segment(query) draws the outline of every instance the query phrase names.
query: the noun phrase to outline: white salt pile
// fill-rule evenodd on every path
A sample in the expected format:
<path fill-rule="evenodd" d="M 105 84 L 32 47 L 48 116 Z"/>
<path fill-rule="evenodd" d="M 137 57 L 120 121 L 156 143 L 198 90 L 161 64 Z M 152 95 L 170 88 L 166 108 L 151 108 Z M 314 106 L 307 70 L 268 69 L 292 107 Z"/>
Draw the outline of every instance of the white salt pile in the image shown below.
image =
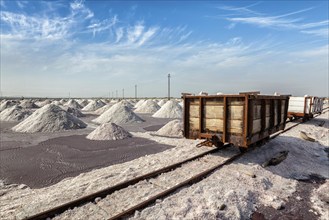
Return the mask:
<path fill-rule="evenodd" d="M 82 111 L 94 111 L 104 106 L 105 104 L 102 102 L 94 100 L 90 101 L 88 105 L 86 105 L 83 109 L 82 107 Z"/>
<path fill-rule="evenodd" d="M 10 100 L 5 100 L 7 101 L 3 101 L 0 106 L 0 112 L 15 105 L 16 103 L 15 102 Z"/>
<path fill-rule="evenodd" d="M 136 103 L 134 107 L 137 108 L 146 101 L 142 99 L 143 100 L 140 100 Z"/>
<path fill-rule="evenodd" d="M 129 108 L 131 109 L 135 107 L 134 106 L 131 102 L 126 100 L 122 100 L 121 102 Z"/>
<path fill-rule="evenodd" d="M 97 127 L 94 131 L 89 134 L 86 138 L 92 140 L 120 140 L 132 137 L 132 135 L 121 127 L 117 125 L 114 123 L 106 123 Z"/>
<path fill-rule="evenodd" d="M 85 128 L 87 125 L 81 120 L 65 111 L 60 107 L 53 104 L 49 104 L 37 110 L 31 115 L 23 121 L 17 125 L 12 128 L 13 131 L 20 132 L 34 133 L 37 132 L 50 132 L 61 131 L 71 129 L 76 129 Z"/>
<path fill-rule="evenodd" d="M 60 106 L 61 108 L 71 114 L 76 117 L 85 117 L 85 116 L 79 109 L 71 107 L 65 106 Z"/>
<path fill-rule="evenodd" d="M 161 108 L 166 102 L 166 100 L 163 99 L 161 100 L 157 103 Z"/>
<path fill-rule="evenodd" d="M 182 101 L 178 103 L 180 104 L 179 105 L 182 107 L 184 107 L 184 102 Z"/>
<path fill-rule="evenodd" d="M 39 106 L 38 106 L 31 100 L 24 100 L 20 102 L 19 106 L 21 106 L 23 108 L 39 108 Z"/>
<path fill-rule="evenodd" d="M 165 118 L 181 118 L 182 116 L 182 108 L 177 102 L 173 100 L 170 100 L 162 106 L 156 113 L 152 115 L 152 117 Z"/>
<path fill-rule="evenodd" d="M 76 109 L 81 109 L 82 107 L 80 104 L 73 99 L 71 99 L 65 104 L 63 105 L 65 106 Z"/>
<path fill-rule="evenodd" d="M 133 112 L 126 106 L 122 103 L 121 102 L 114 105 L 109 109 L 97 118 L 92 121 L 98 123 L 102 124 L 110 122 L 118 124 L 125 124 L 130 123 L 143 122 L 143 119 L 142 119 Z"/>
<path fill-rule="evenodd" d="M 28 110 L 21 107 L 21 106 L 16 105 L 14 106 L 13 106 L 4 110 L 0 113 L 0 120 L 3 121 L 21 121 L 28 117 L 28 116 L 32 114 L 32 112 Z"/>
<path fill-rule="evenodd" d="M 139 113 L 154 113 L 156 112 L 161 108 L 155 101 L 151 100 L 147 100 L 141 104 L 134 112 Z"/>
<path fill-rule="evenodd" d="M 51 101 L 47 99 L 46 100 L 37 102 L 37 104 L 36 102 L 37 106 L 42 107 L 51 103 Z"/>
<path fill-rule="evenodd" d="M 157 135 L 167 136 L 176 137 L 183 137 L 183 123 L 179 120 L 177 119 L 169 122 L 156 132 Z"/>
<path fill-rule="evenodd" d="M 62 105 L 60 101 L 55 100 L 55 101 L 52 102 L 52 104 L 59 106 L 61 106 Z"/>
<path fill-rule="evenodd" d="M 83 107 L 87 106 L 89 102 L 87 101 L 89 100 L 83 99 L 81 100 L 79 100 L 77 101 L 79 105 Z"/>
<path fill-rule="evenodd" d="M 108 104 L 98 109 L 94 112 L 95 114 L 100 115 L 107 111 L 109 109 L 114 105 L 112 104 Z"/>
<path fill-rule="evenodd" d="M 62 99 L 59 101 L 62 105 L 66 103 L 66 100 L 64 99 Z"/>

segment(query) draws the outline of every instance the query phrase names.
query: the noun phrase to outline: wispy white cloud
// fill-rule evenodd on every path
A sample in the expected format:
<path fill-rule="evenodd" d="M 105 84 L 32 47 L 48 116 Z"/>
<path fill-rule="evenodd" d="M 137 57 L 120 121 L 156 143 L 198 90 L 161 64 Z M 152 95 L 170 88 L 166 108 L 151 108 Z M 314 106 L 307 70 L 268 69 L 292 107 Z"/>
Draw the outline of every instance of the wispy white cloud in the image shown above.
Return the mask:
<path fill-rule="evenodd" d="M 93 35 L 94 38 L 97 32 L 98 33 L 109 30 L 116 24 L 118 23 L 118 19 L 117 15 L 114 15 L 112 18 L 106 19 L 99 22 L 94 22 L 88 26 L 87 27 L 88 29 L 92 31 Z"/>
<path fill-rule="evenodd" d="M 305 30 L 301 31 L 301 33 L 303 33 L 313 35 L 321 37 L 328 38 L 329 36 L 329 29 L 327 28 L 323 28 L 319 29 Z"/>
<path fill-rule="evenodd" d="M 115 43 L 121 42 L 119 41 L 122 39 L 124 32 L 123 27 L 118 27 L 120 28 L 115 29 L 115 33 L 116 37 Z"/>
<path fill-rule="evenodd" d="M 17 6 L 21 9 L 24 9 L 28 3 L 27 1 L 18 1 L 16 2 Z"/>
<path fill-rule="evenodd" d="M 143 33 L 138 43 L 139 46 L 140 44 L 140 46 L 144 44 L 144 43 L 152 38 L 157 32 L 159 28 L 157 27 L 153 27 L 149 28 L 145 33 Z"/>
<path fill-rule="evenodd" d="M 262 2 L 256 2 L 256 3 L 243 7 L 239 7 L 229 6 L 225 5 L 227 6 L 222 6 L 216 7 L 219 9 L 229 11 L 236 12 L 240 14 L 249 14 L 260 15 L 263 13 L 260 13 L 251 9 L 253 7 L 260 4 Z"/>
<path fill-rule="evenodd" d="M 230 11 L 234 10 L 240 12 L 240 16 L 234 15 L 230 15 L 225 17 L 226 20 L 232 22 L 227 28 L 232 30 L 236 25 L 238 23 L 242 23 L 247 24 L 254 25 L 258 27 L 262 27 L 291 30 L 297 30 L 303 33 L 308 34 L 312 34 L 318 36 L 325 37 L 328 35 L 324 33 L 326 28 L 328 29 L 329 20 L 325 20 L 314 22 L 303 22 L 304 19 L 300 17 L 291 17 L 294 15 L 301 14 L 308 11 L 313 10 L 313 8 L 307 8 L 280 15 L 272 16 L 267 15 L 255 12 L 256 11 L 240 10 L 245 8 L 237 8 L 226 6 L 228 7 L 221 7 L 218 9 L 225 10 L 230 10 Z M 322 28 L 317 30 L 307 30 L 312 28 Z M 257 14 L 255 15 L 246 15 L 246 11 L 250 14 Z"/>

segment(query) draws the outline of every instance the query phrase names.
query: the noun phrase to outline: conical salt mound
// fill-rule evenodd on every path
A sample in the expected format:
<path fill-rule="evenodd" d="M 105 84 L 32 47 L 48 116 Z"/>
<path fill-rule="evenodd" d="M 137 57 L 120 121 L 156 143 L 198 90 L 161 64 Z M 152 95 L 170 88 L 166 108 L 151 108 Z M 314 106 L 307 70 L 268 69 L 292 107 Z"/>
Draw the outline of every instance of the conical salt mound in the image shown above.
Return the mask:
<path fill-rule="evenodd" d="M 79 100 L 77 101 L 79 105 L 83 107 L 87 106 L 89 102 L 87 101 L 89 100 L 83 99 L 81 100 Z"/>
<path fill-rule="evenodd" d="M 15 102 L 10 100 L 5 100 L 7 101 L 2 102 L 0 106 L 0 112 L 15 105 L 16 103 Z"/>
<path fill-rule="evenodd" d="M 158 111 L 161 107 L 155 102 L 152 100 L 147 100 L 141 104 L 134 112 L 139 113 L 154 113 Z"/>
<path fill-rule="evenodd" d="M 42 101 L 37 103 L 38 106 L 41 107 L 42 107 L 51 103 L 51 101 L 47 99 L 47 100 Z"/>
<path fill-rule="evenodd" d="M 156 134 L 166 136 L 179 137 L 183 137 L 183 123 L 179 120 L 174 120 L 169 122 L 156 132 Z"/>
<path fill-rule="evenodd" d="M 114 123 L 106 123 L 97 127 L 94 131 L 89 134 L 86 138 L 92 140 L 120 140 L 128 138 L 133 136 L 130 133 Z"/>
<path fill-rule="evenodd" d="M 73 99 L 69 100 L 66 104 L 63 105 L 65 106 L 76 109 L 81 109 L 82 107 L 80 104 Z"/>
<path fill-rule="evenodd" d="M 121 103 L 122 103 L 130 109 L 134 108 L 134 104 L 133 106 L 129 101 L 125 100 L 122 100 Z"/>
<path fill-rule="evenodd" d="M 57 101 L 53 101 L 52 104 L 59 106 L 62 106 L 61 102 L 56 100 Z"/>
<path fill-rule="evenodd" d="M 74 116 L 79 118 L 80 117 L 85 117 L 85 116 L 79 109 L 71 107 L 65 106 L 58 106 L 60 107 L 64 110 L 73 115 Z"/>
<path fill-rule="evenodd" d="M 85 111 L 94 111 L 104 106 L 105 104 L 101 102 L 95 100 L 91 100 L 93 101 L 89 102 L 89 104 L 85 106 L 82 110 Z"/>
<path fill-rule="evenodd" d="M 137 108 L 146 101 L 142 99 L 143 100 L 139 100 L 134 106 L 136 108 Z"/>
<path fill-rule="evenodd" d="M 100 115 L 107 111 L 109 109 L 114 105 L 112 104 L 108 104 L 100 108 L 93 112 L 96 113 L 94 114 Z"/>
<path fill-rule="evenodd" d="M 162 106 L 156 113 L 152 115 L 152 117 L 163 118 L 181 118 L 182 116 L 182 108 L 176 101 L 170 100 Z"/>
<path fill-rule="evenodd" d="M 35 104 L 35 103 L 30 100 L 24 100 L 18 105 L 21 106 L 23 108 L 38 108 L 40 107 Z"/>
<path fill-rule="evenodd" d="M 28 117 L 28 116 L 32 114 L 32 112 L 28 110 L 21 107 L 21 106 L 16 105 L 14 106 L 13 106 L 4 110 L 0 113 L 0 120 L 3 121 L 21 121 Z"/>
<path fill-rule="evenodd" d="M 109 109 L 97 118 L 92 121 L 94 122 L 102 124 L 110 122 L 118 124 L 125 124 L 130 123 L 143 122 L 143 119 L 142 119 L 133 112 L 126 106 L 122 103 L 121 102 L 114 105 Z"/>
<path fill-rule="evenodd" d="M 23 121 L 17 125 L 12 128 L 13 131 L 20 132 L 32 133 L 39 132 L 51 132 L 67 130 L 72 129 L 76 129 L 85 128 L 87 125 L 81 120 L 65 111 L 60 107 L 53 104 L 49 104 L 37 110 L 31 115 Z"/>
<path fill-rule="evenodd" d="M 160 100 L 157 104 L 161 107 L 166 103 L 166 100 L 162 100 L 164 99 Z"/>

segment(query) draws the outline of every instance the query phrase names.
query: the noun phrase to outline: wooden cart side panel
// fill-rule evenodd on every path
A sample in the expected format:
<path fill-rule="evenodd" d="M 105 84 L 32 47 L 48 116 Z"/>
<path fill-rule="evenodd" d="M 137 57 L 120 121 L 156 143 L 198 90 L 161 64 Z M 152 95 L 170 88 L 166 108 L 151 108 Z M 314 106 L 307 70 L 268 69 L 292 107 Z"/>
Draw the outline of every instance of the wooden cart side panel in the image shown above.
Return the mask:
<path fill-rule="evenodd" d="M 239 98 L 233 97 L 229 97 L 231 98 L 227 98 L 227 126 L 227 131 L 228 133 L 232 133 L 242 135 L 244 131 L 244 124 L 243 126 L 244 120 L 243 122 L 244 115 L 245 101 L 244 97 L 237 97 Z"/>

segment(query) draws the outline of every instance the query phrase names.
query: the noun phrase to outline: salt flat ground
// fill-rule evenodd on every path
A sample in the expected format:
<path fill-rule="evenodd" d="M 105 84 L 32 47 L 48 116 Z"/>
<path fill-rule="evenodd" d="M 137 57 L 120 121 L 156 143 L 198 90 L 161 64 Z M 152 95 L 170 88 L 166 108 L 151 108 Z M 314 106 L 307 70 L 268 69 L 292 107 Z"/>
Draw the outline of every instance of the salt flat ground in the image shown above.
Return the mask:
<path fill-rule="evenodd" d="M 137 212 L 128 218 L 137 219 L 247 219 L 252 218 L 252 214 L 265 215 L 266 219 L 276 219 L 294 217 L 294 219 L 328 219 L 329 201 L 327 194 L 329 186 L 329 162 L 328 157 L 329 143 L 329 115 L 327 111 L 315 119 L 300 125 L 277 137 L 261 147 L 251 151 L 235 162 L 217 171 L 198 183 L 175 192 L 170 196 L 143 210 Z M 47 187 L 33 189 L 24 185 L 2 183 L 0 194 L 0 219 L 20 219 L 87 194 L 123 181 L 184 159 L 209 149 L 205 147 L 195 149 L 195 145 L 200 141 L 151 136 L 149 132 L 131 132 L 137 138 L 143 138 L 172 147 L 162 152 L 141 157 L 134 160 L 97 169 L 72 177 L 66 178 L 57 183 Z M 105 219 L 112 215 L 105 207 L 92 203 L 85 205 L 86 210 L 76 209 L 67 211 L 55 219 Z M 261 165 L 280 152 L 281 151 L 289 151 L 287 158 L 278 165 L 263 168 Z M 300 138 L 300 131 L 304 131 L 317 141 L 311 142 Z M 139 202 L 139 198 L 130 197 L 129 203 Z M 120 207 L 120 200 L 114 201 L 115 205 Z M 228 157 L 225 153 L 216 156 Z M 250 173 L 255 174 L 255 178 L 251 178 Z M 236 149 L 232 148 L 227 151 L 233 151 Z M 139 188 L 130 188 L 135 191 Z M 151 123 L 148 127 L 156 125 Z M 96 214 L 93 210 L 98 210 Z"/>

